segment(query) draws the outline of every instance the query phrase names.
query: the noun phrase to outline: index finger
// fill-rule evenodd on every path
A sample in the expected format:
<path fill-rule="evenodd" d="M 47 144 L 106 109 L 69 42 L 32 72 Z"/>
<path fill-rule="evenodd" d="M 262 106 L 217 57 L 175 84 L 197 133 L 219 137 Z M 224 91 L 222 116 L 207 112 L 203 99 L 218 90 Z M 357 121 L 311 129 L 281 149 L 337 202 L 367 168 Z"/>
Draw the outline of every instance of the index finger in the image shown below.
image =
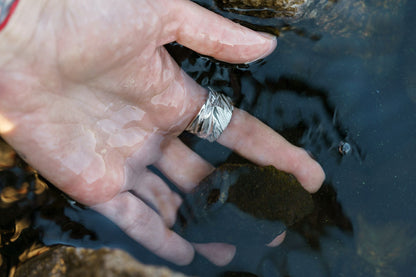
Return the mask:
<path fill-rule="evenodd" d="M 308 192 L 316 192 L 322 184 L 325 178 L 325 174 L 321 166 L 314 160 L 309 155 L 305 150 L 293 145 L 269 127 L 257 119 L 246 112 L 239 109 L 235 108 L 233 112 L 232 118 L 228 126 L 221 135 L 217 141 L 227 147 L 238 153 L 242 156 L 260 165 L 271 165 L 283 171 L 293 174 Z"/>
<path fill-rule="evenodd" d="M 174 12 L 176 20 L 180 22 L 176 28 L 167 29 L 174 33 L 175 40 L 179 43 L 201 54 L 207 55 L 226 62 L 235 63 L 248 63 L 268 55 L 276 48 L 276 38 L 273 36 L 253 31 L 202 7 L 190 1 L 181 0 L 179 1 L 167 1 L 166 5 L 170 5 Z"/>

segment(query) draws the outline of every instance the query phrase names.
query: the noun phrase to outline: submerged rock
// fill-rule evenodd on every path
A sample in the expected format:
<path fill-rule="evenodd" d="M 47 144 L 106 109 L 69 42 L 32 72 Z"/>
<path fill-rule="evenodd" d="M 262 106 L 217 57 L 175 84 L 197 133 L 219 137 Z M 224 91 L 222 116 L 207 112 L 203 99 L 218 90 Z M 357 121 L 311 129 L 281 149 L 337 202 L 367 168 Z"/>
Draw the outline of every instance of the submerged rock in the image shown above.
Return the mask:
<path fill-rule="evenodd" d="M 352 34 L 357 34 L 361 37 L 366 37 L 370 36 L 375 32 L 384 32 L 385 29 L 390 29 L 395 26 L 385 25 L 393 19 L 402 9 L 407 0 L 359 0 L 355 1 L 347 0 L 215 0 L 217 7 L 222 10 L 237 14 L 240 14 L 263 19 L 272 18 L 279 18 L 288 23 L 303 21 L 307 21 L 309 26 L 315 26 L 320 30 L 335 35 L 348 37 Z M 272 28 L 259 28 L 276 34 L 280 33 Z M 292 30 L 287 25 L 283 27 Z M 258 28 L 250 24 L 250 27 Z"/>
<path fill-rule="evenodd" d="M 164 267 L 149 266 L 140 263 L 124 251 L 116 249 L 103 248 L 98 250 L 82 248 L 77 248 L 69 246 L 59 245 L 53 247 L 48 251 L 41 254 L 26 261 L 17 267 L 15 273 L 10 275 L 14 277 L 39 276 L 69 277 L 88 276 L 106 277 L 115 276 L 127 276 L 178 277 L 186 277 L 183 274 L 174 272 Z"/>
<path fill-rule="evenodd" d="M 316 1 L 312 0 L 216 0 L 217 5 L 222 9 L 232 12 L 255 16 L 263 18 L 275 17 L 300 18 L 304 14 L 308 7 Z"/>
<path fill-rule="evenodd" d="M 0 171 L 14 166 L 16 162 L 16 154 L 15 152 L 5 141 L 0 138 Z"/>
<path fill-rule="evenodd" d="M 333 272 L 343 276 L 369 276 L 382 277 L 413 276 L 408 269 L 412 267 L 414 273 L 414 260 L 416 241 L 414 234 L 414 226 L 412 222 L 400 222 L 396 221 L 378 222 L 373 222 L 360 215 L 356 218 L 354 243 L 341 237 L 336 237 L 336 243 L 331 244 L 328 253 L 324 252 L 324 256 L 328 260 L 329 269 Z"/>
<path fill-rule="evenodd" d="M 301 185 L 294 176 L 278 170 L 271 166 L 261 167 L 249 164 L 226 164 L 216 169 L 213 173 L 206 177 L 192 193 L 187 196 L 180 210 L 180 222 L 175 226 L 175 230 L 191 241 L 198 242 L 226 242 L 235 244 L 250 240 L 256 243 L 267 243 L 285 230 L 289 226 L 299 221 L 313 210 L 313 202 L 312 197 Z"/>
<path fill-rule="evenodd" d="M 355 246 L 357 256 L 366 262 L 368 266 L 376 274 L 373 276 L 401 276 L 399 272 L 403 265 L 409 263 L 412 259 L 414 252 L 415 254 L 416 239 L 414 235 L 414 226 L 408 223 L 397 222 L 375 223 L 369 221 L 361 215 L 358 215 L 357 222 L 357 231 Z"/>

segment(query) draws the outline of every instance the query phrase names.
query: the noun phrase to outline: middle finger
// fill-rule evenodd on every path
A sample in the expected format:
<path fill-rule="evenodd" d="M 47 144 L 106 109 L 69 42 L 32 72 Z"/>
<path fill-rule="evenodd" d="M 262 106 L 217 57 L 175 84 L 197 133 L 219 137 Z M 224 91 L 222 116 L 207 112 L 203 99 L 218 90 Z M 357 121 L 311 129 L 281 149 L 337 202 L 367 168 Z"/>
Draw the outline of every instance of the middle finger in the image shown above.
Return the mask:
<path fill-rule="evenodd" d="M 166 143 L 162 148 L 162 157 L 154 164 L 162 173 L 179 187 L 183 192 L 190 192 L 200 181 L 214 170 L 213 166 L 189 148 L 177 138 L 173 138 Z"/>

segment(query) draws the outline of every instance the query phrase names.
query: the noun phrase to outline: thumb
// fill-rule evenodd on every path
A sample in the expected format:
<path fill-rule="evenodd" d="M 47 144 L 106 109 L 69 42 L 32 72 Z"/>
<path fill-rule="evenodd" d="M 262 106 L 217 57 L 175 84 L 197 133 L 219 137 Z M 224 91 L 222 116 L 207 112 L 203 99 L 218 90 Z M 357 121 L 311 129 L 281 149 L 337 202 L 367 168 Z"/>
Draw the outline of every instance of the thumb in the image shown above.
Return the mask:
<path fill-rule="evenodd" d="M 176 41 L 181 44 L 199 53 L 213 57 L 219 60 L 232 63 L 247 63 L 264 57 L 271 53 L 276 47 L 276 38 L 271 35 L 259 33 L 244 27 L 210 11 L 188 0 L 182 0 L 178 1 L 168 1 L 175 4 L 174 8 L 176 20 L 180 22 L 176 31 Z"/>

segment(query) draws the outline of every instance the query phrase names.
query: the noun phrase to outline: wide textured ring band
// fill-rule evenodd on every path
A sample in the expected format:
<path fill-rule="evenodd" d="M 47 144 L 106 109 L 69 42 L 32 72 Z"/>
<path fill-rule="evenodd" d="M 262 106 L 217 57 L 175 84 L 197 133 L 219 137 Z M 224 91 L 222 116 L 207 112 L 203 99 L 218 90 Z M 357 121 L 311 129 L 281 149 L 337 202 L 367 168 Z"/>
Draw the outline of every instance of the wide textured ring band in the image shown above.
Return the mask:
<path fill-rule="evenodd" d="M 215 91 L 210 87 L 208 97 L 206 101 L 195 118 L 191 122 L 185 130 L 196 135 L 201 138 L 206 139 L 211 142 L 216 141 L 227 127 L 231 120 L 233 109 L 232 101 L 229 97 L 223 94 L 219 93 Z"/>

